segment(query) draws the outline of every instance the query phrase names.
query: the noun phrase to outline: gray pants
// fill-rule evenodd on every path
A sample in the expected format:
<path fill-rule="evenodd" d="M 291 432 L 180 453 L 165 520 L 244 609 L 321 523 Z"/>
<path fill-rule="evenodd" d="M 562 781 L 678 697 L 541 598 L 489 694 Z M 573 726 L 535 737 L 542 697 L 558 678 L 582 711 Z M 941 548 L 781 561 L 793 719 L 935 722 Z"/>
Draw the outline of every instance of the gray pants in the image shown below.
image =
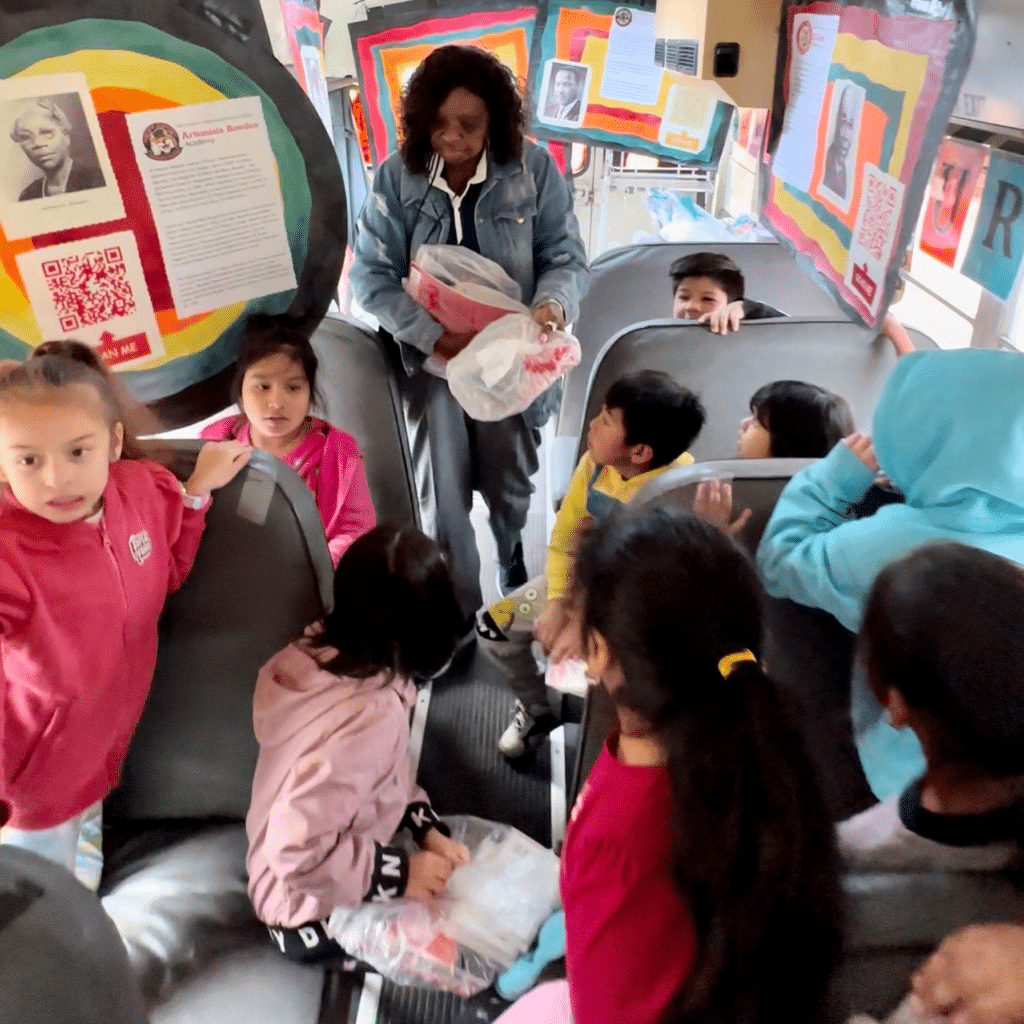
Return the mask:
<path fill-rule="evenodd" d="M 481 492 L 489 511 L 489 524 L 496 543 L 499 561 L 505 565 L 511 558 L 525 523 L 534 487 L 530 479 L 538 469 L 539 432 L 527 426 L 521 414 L 495 422 L 476 421 L 467 416 L 442 379 L 423 371 L 399 380 L 424 531 L 435 538 L 447 560 L 463 612 L 469 617 L 481 607 L 480 560 L 470 516 L 474 490 Z"/>
<path fill-rule="evenodd" d="M 547 607 L 547 581 L 543 575 L 530 580 L 503 600 L 488 609 L 488 614 L 502 635 L 498 637 L 488 637 L 481 626 L 479 645 L 503 672 L 510 687 L 518 698 L 533 716 L 550 711 L 544 673 L 538 665 L 532 649 L 534 624 Z"/>

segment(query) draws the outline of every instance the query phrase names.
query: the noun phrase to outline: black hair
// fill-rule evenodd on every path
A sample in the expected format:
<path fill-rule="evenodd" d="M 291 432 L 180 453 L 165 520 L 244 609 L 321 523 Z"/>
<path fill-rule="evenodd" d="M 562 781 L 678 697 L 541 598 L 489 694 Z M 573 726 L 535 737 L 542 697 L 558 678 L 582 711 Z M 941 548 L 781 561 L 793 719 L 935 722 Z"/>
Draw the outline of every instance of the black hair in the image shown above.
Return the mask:
<path fill-rule="evenodd" d="M 845 399 L 820 386 L 792 380 L 780 380 L 765 385 L 758 389 L 750 399 L 750 411 L 770 436 L 770 456 L 778 458 L 812 458 L 826 456 L 840 440 L 853 432 L 855 427 L 851 410 Z"/>
<path fill-rule="evenodd" d="M 411 524 L 382 523 L 356 539 L 341 557 L 334 576 L 334 606 L 309 644 L 313 649 L 336 648 L 336 654 L 322 664 L 327 670 L 355 678 L 366 678 L 384 671 L 408 679 L 427 678 L 439 672 L 451 658 L 457 642 L 467 630 L 466 618 L 460 609 L 448 569 L 437 544 Z"/>
<path fill-rule="evenodd" d="M 729 302 L 737 301 L 744 298 L 745 286 L 743 275 L 736 263 L 726 255 L 707 252 L 700 252 L 681 257 L 672 263 L 669 273 L 672 283 L 672 291 L 673 297 L 682 281 L 688 278 L 706 277 L 711 279 L 725 292 Z"/>
<path fill-rule="evenodd" d="M 318 359 L 310 344 L 308 334 L 301 330 L 295 320 L 286 315 L 272 315 L 260 313 L 250 316 L 246 321 L 243 340 L 236 361 L 236 369 L 231 388 L 232 399 L 240 405 L 245 374 L 255 363 L 282 352 L 300 365 L 309 385 L 311 405 L 322 404 L 317 387 Z"/>
<path fill-rule="evenodd" d="M 621 377 L 608 388 L 603 404 L 608 410 L 617 409 L 621 411 L 627 445 L 645 444 L 651 447 L 653 454 L 649 469 L 659 468 L 670 463 L 690 446 L 702 429 L 706 416 L 703 405 L 694 393 L 679 384 L 667 373 L 653 370 L 642 370 Z"/>
<path fill-rule="evenodd" d="M 157 433 L 163 428 L 157 418 L 138 402 L 122 382 L 106 365 L 94 349 L 78 341 L 62 339 L 45 342 L 38 346 L 26 362 L 14 365 L 0 376 L 0 403 L 9 400 L 38 401 L 53 397 L 55 393 L 75 385 L 85 385 L 93 388 L 100 401 L 109 428 L 120 422 L 123 432 L 121 458 L 133 460 L 150 459 L 178 472 L 180 459 L 176 453 L 160 443 L 140 440 L 139 435 Z"/>
<path fill-rule="evenodd" d="M 889 687 L 898 691 L 910 707 L 923 714 L 927 724 L 929 754 L 944 761 L 975 766 L 997 776 L 1024 775 L 1024 635 L 1020 617 L 1024 602 L 1024 568 L 982 549 L 953 542 L 937 542 L 921 546 L 882 570 L 872 588 L 859 638 L 860 655 L 870 681 L 882 702 Z"/>
<path fill-rule="evenodd" d="M 662 1018 L 663 1024 L 772 1024 L 784 1020 L 800 1024 L 818 1020 L 823 1012 L 828 980 L 839 955 L 842 906 L 832 825 L 802 738 L 783 709 L 779 690 L 757 661 L 740 661 L 724 678 L 718 666 L 721 658 L 745 650 L 761 655 L 763 591 L 751 561 L 721 532 L 679 508 L 648 506 L 617 511 L 593 524 L 585 537 L 576 564 L 576 597 L 580 601 L 585 638 L 595 631 L 605 639 L 625 678 L 612 700 L 635 713 L 666 750 L 676 832 L 671 866 L 674 883 L 692 914 L 698 940 L 694 967 Z"/>
<path fill-rule="evenodd" d="M 493 54 L 472 46 L 445 45 L 433 50 L 414 72 L 402 100 L 400 150 L 403 162 L 412 174 L 427 174 L 434 151 L 431 142 L 431 134 L 437 119 L 438 110 L 453 90 L 461 86 L 484 102 L 489 114 L 488 143 L 491 156 L 497 165 L 521 158 L 525 126 L 524 104 L 512 72 Z"/>

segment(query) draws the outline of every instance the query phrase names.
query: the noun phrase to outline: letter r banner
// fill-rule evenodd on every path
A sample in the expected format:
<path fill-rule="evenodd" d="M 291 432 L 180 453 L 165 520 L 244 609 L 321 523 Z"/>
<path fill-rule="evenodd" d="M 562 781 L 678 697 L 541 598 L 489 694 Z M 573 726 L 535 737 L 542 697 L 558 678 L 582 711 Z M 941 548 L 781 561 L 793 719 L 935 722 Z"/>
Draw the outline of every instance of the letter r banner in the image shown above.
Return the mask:
<path fill-rule="evenodd" d="M 991 152 L 985 187 L 972 239 L 963 264 L 962 273 L 1002 300 L 1007 301 L 1013 292 L 1024 253 L 1024 164 L 1001 153 Z"/>

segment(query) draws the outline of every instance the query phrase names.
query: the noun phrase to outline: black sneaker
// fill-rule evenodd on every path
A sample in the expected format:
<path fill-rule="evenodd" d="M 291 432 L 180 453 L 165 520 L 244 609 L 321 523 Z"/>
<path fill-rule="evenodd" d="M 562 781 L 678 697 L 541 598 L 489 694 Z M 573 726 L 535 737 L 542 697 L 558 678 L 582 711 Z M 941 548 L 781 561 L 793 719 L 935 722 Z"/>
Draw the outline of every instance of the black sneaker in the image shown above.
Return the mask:
<path fill-rule="evenodd" d="M 523 553 L 522 542 L 517 542 L 510 561 L 504 566 L 499 567 L 497 577 L 497 586 L 502 595 L 506 596 L 527 583 L 528 576 Z"/>

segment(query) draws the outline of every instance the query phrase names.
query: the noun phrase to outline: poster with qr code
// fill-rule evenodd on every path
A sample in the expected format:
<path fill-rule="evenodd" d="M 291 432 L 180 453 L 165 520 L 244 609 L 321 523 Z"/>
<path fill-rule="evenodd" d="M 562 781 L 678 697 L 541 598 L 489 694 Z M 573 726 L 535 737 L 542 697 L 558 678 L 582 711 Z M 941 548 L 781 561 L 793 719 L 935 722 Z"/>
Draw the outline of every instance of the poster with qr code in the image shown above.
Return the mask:
<path fill-rule="evenodd" d="M 0 80 L 0 224 L 8 241 L 123 219 L 125 211 L 84 73 L 68 73 Z"/>
<path fill-rule="evenodd" d="M 772 155 L 761 220 L 850 317 L 876 328 L 898 287 L 904 251 L 910 246 L 931 176 L 930 170 L 971 60 L 976 33 L 974 19 L 964 0 L 932 0 L 909 13 L 902 0 L 874 0 L 870 7 L 855 0 L 784 0 L 780 53 L 767 150 Z"/>
<path fill-rule="evenodd" d="M 870 164 L 863 169 L 863 186 L 861 192 L 861 202 L 854 230 L 845 280 L 847 287 L 860 297 L 873 315 L 878 314 L 883 294 L 886 268 L 893 256 L 897 232 L 903 211 L 904 189 L 903 184 Z"/>
<path fill-rule="evenodd" d="M 147 288 L 135 236 L 130 230 L 25 252 L 15 258 L 43 339 L 71 338 L 88 344 L 97 350 L 108 365 L 119 370 L 141 367 L 165 353 Z"/>

